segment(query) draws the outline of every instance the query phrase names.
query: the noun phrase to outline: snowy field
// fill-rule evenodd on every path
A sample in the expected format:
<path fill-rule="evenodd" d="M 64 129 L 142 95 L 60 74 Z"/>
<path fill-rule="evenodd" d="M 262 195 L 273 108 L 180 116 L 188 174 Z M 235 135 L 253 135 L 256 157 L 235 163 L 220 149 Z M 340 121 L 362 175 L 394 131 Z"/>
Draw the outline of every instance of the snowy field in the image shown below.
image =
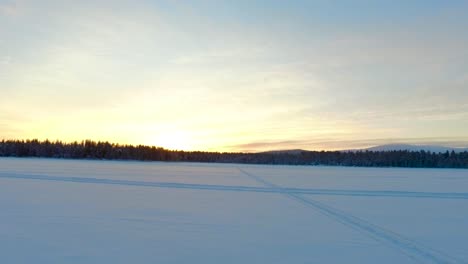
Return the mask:
<path fill-rule="evenodd" d="M 57 160 L 0 158 L 0 263 L 269 263 L 468 263 L 468 170 L 281 166 L 256 166 L 232 164 L 219 164 Z"/>

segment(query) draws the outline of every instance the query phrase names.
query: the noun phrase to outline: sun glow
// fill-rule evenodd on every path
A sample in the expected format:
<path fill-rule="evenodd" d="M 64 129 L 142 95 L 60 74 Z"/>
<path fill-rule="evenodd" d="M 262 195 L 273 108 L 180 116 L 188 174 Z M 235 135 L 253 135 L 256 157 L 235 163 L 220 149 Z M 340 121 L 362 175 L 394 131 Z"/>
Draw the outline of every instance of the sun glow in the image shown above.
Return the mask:
<path fill-rule="evenodd" d="M 155 139 L 151 141 L 151 144 L 160 147 L 173 150 L 192 150 L 193 148 L 193 143 L 190 136 L 186 133 L 180 131 L 176 131 L 174 132 L 170 132 L 159 134 Z"/>

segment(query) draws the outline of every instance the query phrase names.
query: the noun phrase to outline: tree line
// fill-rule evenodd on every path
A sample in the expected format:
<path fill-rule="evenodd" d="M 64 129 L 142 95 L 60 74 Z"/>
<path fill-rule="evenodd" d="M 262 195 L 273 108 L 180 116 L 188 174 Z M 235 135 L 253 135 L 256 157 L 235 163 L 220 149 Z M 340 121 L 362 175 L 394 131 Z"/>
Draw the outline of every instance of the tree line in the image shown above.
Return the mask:
<path fill-rule="evenodd" d="M 124 160 L 155 161 L 202 162 L 225 163 L 304 165 L 358 166 L 371 167 L 397 167 L 442 168 L 468 168 L 468 152 L 455 153 L 454 151 L 438 153 L 426 151 L 409 151 L 405 150 L 391 151 L 350 151 L 346 152 L 334 151 L 263 152 L 259 153 L 223 152 L 189 151 L 170 150 L 159 147 L 140 145 L 125 145 L 106 142 L 87 140 L 69 143 L 60 141 L 51 141 L 47 140 L 41 141 L 35 140 L 0 140 L 0 157 L 41 157 L 48 158 L 81 159 Z"/>

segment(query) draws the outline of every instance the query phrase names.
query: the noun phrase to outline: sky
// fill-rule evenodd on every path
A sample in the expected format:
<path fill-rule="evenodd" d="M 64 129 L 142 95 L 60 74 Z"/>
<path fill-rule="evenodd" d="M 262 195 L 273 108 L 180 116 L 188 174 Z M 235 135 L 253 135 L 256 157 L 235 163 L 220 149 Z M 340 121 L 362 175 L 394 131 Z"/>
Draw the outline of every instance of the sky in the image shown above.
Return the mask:
<path fill-rule="evenodd" d="M 100 1 L 0 0 L 0 139 L 44 139 L 70 141 L 88 139 L 130 144 L 154 145 L 174 149 L 224 151 L 258 151 L 284 149 L 328 150 L 361 148 L 390 143 L 437 144 L 458 147 L 468 147 L 468 1 L 359 1 L 249 0 L 223 1 L 219 0 L 181 1 Z"/>

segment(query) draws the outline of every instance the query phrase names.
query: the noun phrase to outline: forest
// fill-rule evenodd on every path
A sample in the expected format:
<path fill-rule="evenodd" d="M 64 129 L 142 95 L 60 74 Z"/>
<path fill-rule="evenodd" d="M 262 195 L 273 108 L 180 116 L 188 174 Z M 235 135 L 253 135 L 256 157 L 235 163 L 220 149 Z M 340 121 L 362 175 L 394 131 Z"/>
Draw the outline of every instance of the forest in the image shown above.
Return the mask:
<path fill-rule="evenodd" d="M 386 151 L 305 151 L 290 152 L 284 151 L 252 153 L 230 152 L 182 151 L 165 149 L 160 147 L 140 145 L 126 145 L 88 140 L 70 143 L 59 141 L 39 140 L 0 140 L 0 157 L 31 157 L 73 159 L 125 160 L 153 161 L 188 162 L 234 163 L 253 164 L 302 165 L 354 166 L 369 167 L 407 167 L 430 168 L 468 168 L 468 152 L 457 153 L 453 151 L 438 153 L 426 151 L 408 151 L 404 150 Z"/>

